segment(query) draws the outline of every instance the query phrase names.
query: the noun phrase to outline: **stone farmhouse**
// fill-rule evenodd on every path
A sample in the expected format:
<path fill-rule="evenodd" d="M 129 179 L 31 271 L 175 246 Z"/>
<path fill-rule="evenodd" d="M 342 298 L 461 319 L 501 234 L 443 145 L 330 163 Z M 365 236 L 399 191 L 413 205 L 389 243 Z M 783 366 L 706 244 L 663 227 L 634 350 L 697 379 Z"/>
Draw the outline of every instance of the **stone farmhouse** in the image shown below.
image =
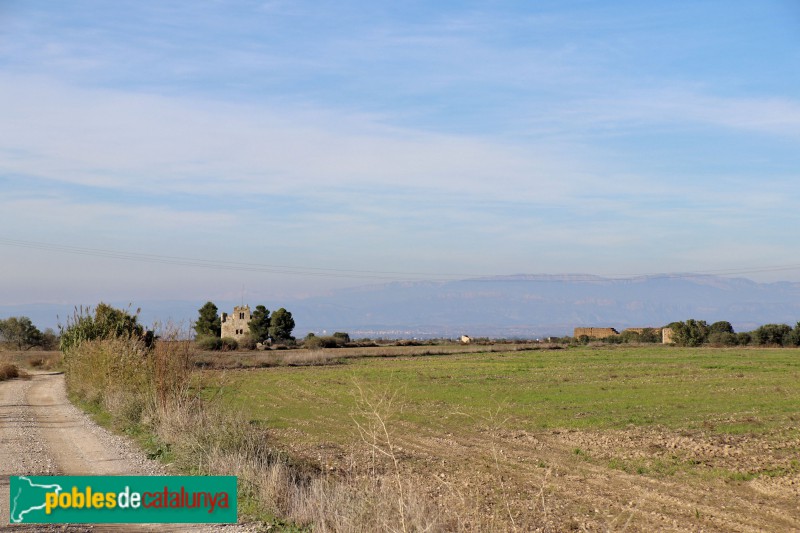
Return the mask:
<path fill-rule="evenodd" d="M 585 336 L 600 339 L 618 335 L 620 333 L 614 328 L 606 328 L 584 327 L 575 327 L 573 337 L 577 338 L 581 336 Z"/>
<path fill-rule="evenodd" d="M 574 337 L 577 338 L 584 335 L 591 338 L 601 339 L 615 336 L 621 334 L 614 328 L 577 327 L 574 330 Z M 651 329 L 662 334 L 662 344 L 668 344 L 672 342 L 672 330 L 669 328 L 653 328 L 636 327 L 624 329 L 624 332 L 629 331 L 641 334 L 647 329 Z"/>
<path fill-rule="evenodd" d="M 233 314 L 222 313 L 221 320 L 221 337 L 230 337 L 239 341 L 249 333 L 249 323 L 251 319 L 251 312 L 249 306 L 244 305 L 242 306 L 235 306 Z"/>

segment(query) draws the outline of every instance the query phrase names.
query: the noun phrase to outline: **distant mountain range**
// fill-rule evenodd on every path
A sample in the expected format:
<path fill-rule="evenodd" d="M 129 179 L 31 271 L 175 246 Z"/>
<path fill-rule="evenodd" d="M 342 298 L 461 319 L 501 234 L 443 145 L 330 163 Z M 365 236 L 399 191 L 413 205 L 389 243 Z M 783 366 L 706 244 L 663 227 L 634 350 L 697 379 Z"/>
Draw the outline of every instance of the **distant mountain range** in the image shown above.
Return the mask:
<path fill-rule="evenodd" d="M 710 321 L 729 320 L 738 331 L 750 330 L 764 323 L 777 322 L 793 324 L 800 320 L 800 283 L 757 283 L 750 280 L 705 276 L 668 277 L 658 276 L 616 280 L 588 275 L 513 275 L 445 282 L 394 283 L 337 291 L 329 296 L 309 298 L 292 303 L 292 311 L 309 330 L 342 330 L 362 336 L 455 336 L 464 333 L 476 336 L 509 337 L 539 337 L 570 334 L 575 326 L 637 327 L 665 325 L 673 321 L 694 318 Z"/>
<path fill-rule="evenodd" d="M 751 330 L 764 323 L 785 323 L 793 325 L 800 320 L 800 283 L 785 282 L 765 283 L 712 276 L 656 276 L 622 280 L 586 275 L 512 275 L 443 282 L 399 282 L 333 291 L 327 295 L 277 302 L 249 302 L 251 306 L 262 303 L 271 309 L 285 307 L 293 313 L 297 324 L 296 334 L 348 331 L 352 337 L 399 338 L 454 337 L 460 335 L 531 338 L 570 334 L 575 326 L 626 327 L 660 327 L 673 321 L 694 318 L 708 321 L 729 320 L 737 331 Z M 169 319 L 189 325 L 196 317 L 198 309 L 206 300 L 193 301 L 158 301 L 134 302 L 142 311 L 141 319 L 146 324 Z M 27 315 L 42 328 L 55 326 L 57 313 L 62 321 L 73 311 L 71 306 L 37 304 L 21 306 L 0 306 L 0 316 Z M 231 312 L 234 302 L 215 302 L 221 311 Z"/>

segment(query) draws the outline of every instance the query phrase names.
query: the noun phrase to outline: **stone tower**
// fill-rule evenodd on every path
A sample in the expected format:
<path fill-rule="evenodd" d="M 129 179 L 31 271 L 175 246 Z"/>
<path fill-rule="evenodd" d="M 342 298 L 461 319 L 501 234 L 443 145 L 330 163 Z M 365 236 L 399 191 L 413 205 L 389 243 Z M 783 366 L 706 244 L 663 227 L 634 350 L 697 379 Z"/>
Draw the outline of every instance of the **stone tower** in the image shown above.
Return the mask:
<path fill-rule="evenodd" d="M 249 306 L 234 306 L 234 312 L 230 315 L 223 313 L 221 320 L 221 337 L 230 337 L 239 340 L 244 336 L 249 334 L 249 323 L 251 319 L 251 314 Z"/>

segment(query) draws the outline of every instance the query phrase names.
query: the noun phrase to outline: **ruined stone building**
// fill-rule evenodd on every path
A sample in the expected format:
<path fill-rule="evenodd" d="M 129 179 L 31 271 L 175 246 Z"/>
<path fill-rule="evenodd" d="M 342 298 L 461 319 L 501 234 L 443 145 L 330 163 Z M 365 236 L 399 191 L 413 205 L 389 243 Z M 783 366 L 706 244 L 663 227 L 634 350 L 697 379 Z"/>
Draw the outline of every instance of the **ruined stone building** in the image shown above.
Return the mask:
<path fill-rule="evenodd" d="M 251 313 L 248 305 L 234 306 L 234 312 L 230 315 L 223 313 L 221 319 L 221 337 L 230 337 L 239 340 L 244 336 L 249 334 L 249 323 L 251 319 Z"/>
<path fill-rule="evenodd" d="M 600 339 L 618 335 L 620 333 L 614 328 L 579 327 L 575 327 L 574 330 L 574 337 L 577 338 L 584 335 L 588 337 Z"/>
<path fill-rule="evenodd" d="M 623 333 L 628 331 L 637 333 L 641 335 L 642 334 L 647 330 L 651 330 L 655 332 L 656 334 L 660 334 L 661 330 L 661 328 L 648 327 L 634 327 L 632 328 L 628 328 L 623 331 Z"/>
<path fill-rule="evenodd" d="M 591 338 L 602 339 L 621 334 L 614 328 L 579 327 L 574 328 L 574 339 L 584 335 Z M 634 332 L 641 335 L 647 330 L 652 330 L 656 335 L 660 335 L 664 344 L 668 344 L 673 342 L 673 331 L 669 328 L 652 328 L 635 327 L 625 329 L 624 332 Z"/>

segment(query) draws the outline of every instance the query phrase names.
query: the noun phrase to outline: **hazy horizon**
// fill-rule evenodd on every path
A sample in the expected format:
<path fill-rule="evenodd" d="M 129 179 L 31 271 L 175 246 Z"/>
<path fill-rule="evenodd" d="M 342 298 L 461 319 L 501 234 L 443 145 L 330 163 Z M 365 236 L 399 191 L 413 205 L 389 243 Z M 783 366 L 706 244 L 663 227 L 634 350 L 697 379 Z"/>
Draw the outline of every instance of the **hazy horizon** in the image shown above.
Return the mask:
<path fill-rule="evenodd" d="M 565 275 L 526 275 L 444 281 L 392 282 L 331 291 L 319 295 L 281 299 L 258 299 L 246 293 L 235 299 L 212 299 L 220 312 L 232 313 L 235 305 L 264 305 L 272 311 L 283 306 L 293 313 L 297 325 L 296 336 L 303 337 L 308 332 L 327 335 L 333 331 L 346 331 L 355 337 L 410 338 L 457 337 L 463 334 L 496 338 L 537 338 L 570 334 L 575 326 L 628 327 L 660 327 L 672 322 L 694 318 L 712 323 L 721 320 L 730 321 L 738 331 L 749 331 L 768 323 L 795 324 L 800 316 L 800 282 L 758 283 L 742 277 L 733 278 L 710 275 L 654 276 L 642 278 L 612 279 L 593 276 Z M 109 304 L 134 312 L 141 308 L 140 322 L 159 331 L 168 323 L 189 334 L 199 309 L 209 298 L 196 298 L 189 300 L 103 300 Z M 41 328 L 65 324 L 79 303 L 69 302 L 14 305 L 0 304 L 0 317 L 27 315 Z M 83 301 L 79 304 L 92 308 L 99 302 Z"/>

